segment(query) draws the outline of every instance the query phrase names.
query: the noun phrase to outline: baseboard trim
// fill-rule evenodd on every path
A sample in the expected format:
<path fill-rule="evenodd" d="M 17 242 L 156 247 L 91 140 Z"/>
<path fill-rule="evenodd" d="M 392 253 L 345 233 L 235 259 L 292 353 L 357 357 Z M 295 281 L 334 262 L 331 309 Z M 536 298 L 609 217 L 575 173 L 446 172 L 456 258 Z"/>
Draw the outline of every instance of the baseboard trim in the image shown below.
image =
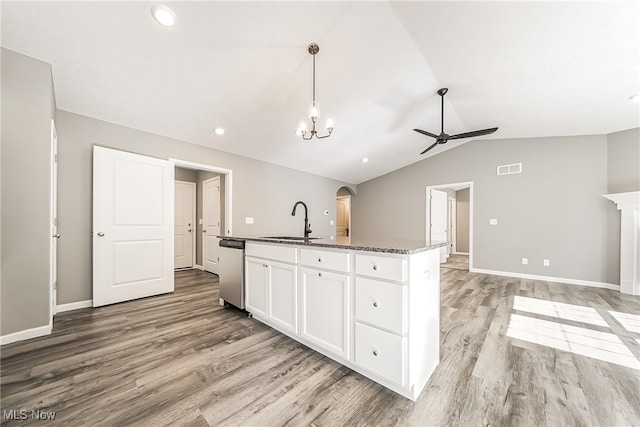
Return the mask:
<path fill-rule="evenodd" d="M 81 301 L 70 303 L 63 304 L 59 305 L 56 306 L 56 313 L 58 313 L 70 311 L 83 308 L 92 307 L 93 305 L 93 301 L 91 300 L 84 300 L 86 301 Z"/>
<path fill-rule="evenodd" d="M 45 336 L 51 334 L 52 330 L 52 324 L 50 323 L 49 325 L 33 328 L 17 332 L 2 336 L 0 336 L 0 345 L 3 345 L 38 337 Z"/>
<path fill-rule="evenodd" d="M 451 254 L 458 255 L 469 255 L 469 252 L 454 252 Z"/>
<path fill-rule="evenodd" d="M 198 269 L 202 271 L 204 271 L 204 267 L 200 265 L 195 264 L 193 268 Z"/>
<path fill-rule="evenodd" d="M 537 275 L 491 270 L 474 268 L 470 268 L 470 272 L 511 277 L 534 280 L 547 281 L 577 285 L 610 289 L 619 291 L 621 286 L 608 283 L 574 279 L 556 277 Z"/>

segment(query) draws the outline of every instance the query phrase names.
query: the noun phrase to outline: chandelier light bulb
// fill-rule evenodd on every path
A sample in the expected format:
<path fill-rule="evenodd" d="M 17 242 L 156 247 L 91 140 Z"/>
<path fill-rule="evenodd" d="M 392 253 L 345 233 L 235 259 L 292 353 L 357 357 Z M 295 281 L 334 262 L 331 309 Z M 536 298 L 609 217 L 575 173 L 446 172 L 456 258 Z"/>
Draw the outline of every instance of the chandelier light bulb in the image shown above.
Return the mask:
<path fill-rule="evenodd" d="M 307 133 L 307 123 L 301 120 L 298 125 L 298 127 L 296 131 L 296 135 L 301 136 Z"/>
<path fill-rule="evenodd" d="M 312 102 L 309 108 L 309 114 L 308 114 L 310 119 L 317 119 L 319 116 L 319 104 L 316 102 Z"/>
<path fill-rule="evenodd" d="M 332 117 L 329 117 L 326 122 L 326 127 L 329 132 L 330 132 L 334 129 L 335 125 L 334 120 Z"/>

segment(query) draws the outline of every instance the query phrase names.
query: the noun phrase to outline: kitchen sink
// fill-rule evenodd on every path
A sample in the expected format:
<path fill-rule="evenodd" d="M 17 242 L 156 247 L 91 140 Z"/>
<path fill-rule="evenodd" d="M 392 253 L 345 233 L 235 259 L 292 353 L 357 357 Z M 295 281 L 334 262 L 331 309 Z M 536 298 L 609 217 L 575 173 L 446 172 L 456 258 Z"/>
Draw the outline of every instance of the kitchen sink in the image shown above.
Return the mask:
<path fill-rule="evenodd" d="M 309 238 L 294 236 L 264 236 L 263 238 L 279 240 L 290 240 L 299 241 L 310 240 L 321 239 L 318 237 L 309 237 Z"/>

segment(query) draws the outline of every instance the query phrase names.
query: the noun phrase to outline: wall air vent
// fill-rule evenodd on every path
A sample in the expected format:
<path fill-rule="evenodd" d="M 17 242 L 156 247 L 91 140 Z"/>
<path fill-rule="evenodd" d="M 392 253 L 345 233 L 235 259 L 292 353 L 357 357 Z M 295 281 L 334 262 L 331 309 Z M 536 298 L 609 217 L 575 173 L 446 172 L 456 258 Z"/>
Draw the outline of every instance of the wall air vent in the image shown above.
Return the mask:
<path fill-rule="evenodd" d="M 514 163 L 516 164 L 501 165 L 497 167 L 497 175 L 502 175 L 517 174 L 522 172 L 522 163 Z"/>

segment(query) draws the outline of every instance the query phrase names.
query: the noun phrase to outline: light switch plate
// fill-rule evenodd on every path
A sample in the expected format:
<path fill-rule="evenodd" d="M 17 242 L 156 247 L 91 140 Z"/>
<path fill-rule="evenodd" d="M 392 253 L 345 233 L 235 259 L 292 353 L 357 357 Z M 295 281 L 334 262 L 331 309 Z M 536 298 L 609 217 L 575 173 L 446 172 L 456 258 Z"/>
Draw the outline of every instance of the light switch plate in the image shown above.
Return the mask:
<path fill-rule="evenodd" d="M 245 217 L 245 224 L 254 224 L 254 218 L 252 217 Z"/>
<path fill-rule="evenodd" d="M 334 224 L 334 220 L 330 220 L 330 225 L 333 226 Z"/>
<path fill-rule="evenodd" d="M 524 265 L 528 265 L 528 258 L 522 258 L 522 264 Z"/>
<path fill-rule="evenodd" d="M 498 221 L 498 220 L 494 218 L 489 220 L 489 225 L 497 225 Z"/>
<path fill-rule="evenodd" d="M 543 266 L 547 267 L 550 266 L 550 260 L 548 259 L 544 259 L 543 262 Z"/>

